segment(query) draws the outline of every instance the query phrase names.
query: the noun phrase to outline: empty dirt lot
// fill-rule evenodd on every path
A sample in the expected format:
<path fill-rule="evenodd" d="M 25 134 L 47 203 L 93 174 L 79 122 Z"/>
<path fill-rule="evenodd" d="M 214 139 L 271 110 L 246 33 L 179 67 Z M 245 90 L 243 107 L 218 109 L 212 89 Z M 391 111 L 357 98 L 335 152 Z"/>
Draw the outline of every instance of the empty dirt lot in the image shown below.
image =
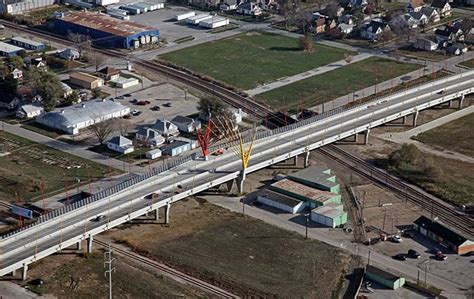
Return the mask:
<path fill-rule="evenodd" d="M 188 199 L 174 204 L 171 209 L 171 222 L 168 228 L 159 224 L 151 225 L 128 226 L 110 233 L 108 235 L 155 259 L 220 286 L 242 296 L 317 298 L 330 298 L 333 291 L 337 289 L 339 281 L 348 265 L 349 255 L 337 249 L 314 240 L 306 240 L 300 235 L 277 228 L 255 219 L 237 214 L 208 203 L 203 200 Z"/>

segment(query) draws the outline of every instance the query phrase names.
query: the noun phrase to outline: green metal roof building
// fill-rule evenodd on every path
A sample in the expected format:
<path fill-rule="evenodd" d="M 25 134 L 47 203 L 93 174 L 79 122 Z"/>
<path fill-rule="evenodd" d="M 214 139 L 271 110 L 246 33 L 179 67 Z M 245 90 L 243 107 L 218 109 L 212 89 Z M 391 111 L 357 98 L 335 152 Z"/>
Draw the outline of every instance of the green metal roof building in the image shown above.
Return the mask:
<path fill-rule="evenodd" d="M 405 278 L 394 275 L 383 270 L 379 268 L 369 265 L 366 270 L 366 274 L 367 278 L 378 283 L 382 284 L 382 285 L 394 290 L 399 288 L 403 286 L 405 283 Z"/>
<path fill-rule="evenodd" d="M 333 193 L 340 194 L 340 185 L 336 181 L 336 175 L 332 174 L 330 169 L 322 165 L 315 165 L 289 175 L 288 177 L 289 179 L 303 184 L 309 186 Z"/>

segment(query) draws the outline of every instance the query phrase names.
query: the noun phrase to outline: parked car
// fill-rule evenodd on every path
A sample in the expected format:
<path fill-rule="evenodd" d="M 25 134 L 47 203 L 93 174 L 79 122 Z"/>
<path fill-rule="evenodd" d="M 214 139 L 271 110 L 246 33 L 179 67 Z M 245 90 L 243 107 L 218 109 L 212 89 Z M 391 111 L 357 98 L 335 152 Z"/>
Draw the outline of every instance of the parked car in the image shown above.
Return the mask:
<path fill-rule="evenodd" d="M 172 103 L 170 102 L 166 103 L 164 103 L 163 106 L 166 107 L 172 107 Z"/>
<path fill-rule="evenodd" d="M 406 261 L 407 257 L 406 254 L 402 253 L 401 253 L 394 255 L 392 258 L 396 260 L 402 261 Z"/>
<path fill-rule="evenodd" d="M 124 96 L 117 96 L 115 99 L 123 100 L 124 98 Z"/>
<path fill-rule="evenodd" d="M 441 253 L 437 253 L 436 255 L 435 253 L 435 258 L 438 260 L 443 261 L 447 259 L 447 256 Z"/>
<path fill-rule="evenodd" d="M 131 97 L 133 95 L 129 94 L 125 94 L 124 97 Z"/>
<path fill-rule="evenodd" d="M 134 99 L 130 101 L 130 103 L 135 104 L 139 101 L 136 99 Z"/>
<path fill-rule="evenodd" d="M 403 240 L 399 235 L 395 235 L 391 237 L 391 241 L 395 243 L 402 243 L 403 241 Z"/>
<path fill-rule="evenodd" d="M 142 112 L 138 110 L 134 110 L 130 113 L 134 116 L 138 116 L 141 115 Z"/>
<path fill-rule="evenodd" d="M 156 111 L 160 111 L 161 108 L 158 106 L 154 106 L 150 108 L 151 110 Z"/>
<path fill-rule="evenodd" d="M 144 106 L 150 104 L 150 101 L 146 101 L 148 100 L 144 101 L 140 101 L 136 102 L 136 105 Z"/>
<path fill-rule="evenodd" d="M 410 249 L 408 251 L 408 256 L 411 258 L 415 258 L 417 259 L 421 257 L 420 252 L 419 254 L 416 250 Z"/>
<path fill-rule="evenodd" d="M 442 254 L 442 251 L 439 249 L 435 247 L 436 248 L 432 248 L 431 252 L 435 255 L 440 254 Z"/>

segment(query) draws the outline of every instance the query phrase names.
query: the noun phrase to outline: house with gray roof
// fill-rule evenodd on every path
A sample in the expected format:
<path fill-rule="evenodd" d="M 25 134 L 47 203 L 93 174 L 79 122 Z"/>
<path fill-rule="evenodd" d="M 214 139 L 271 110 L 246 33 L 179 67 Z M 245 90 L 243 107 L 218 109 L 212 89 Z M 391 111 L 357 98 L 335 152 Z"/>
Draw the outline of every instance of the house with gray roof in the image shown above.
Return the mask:
<path fill-rule="evenodd" d="M 28 119 L 36 117 L 40 115 L 44 112 L 44 108 L 40 105 L 34 104 L 28 104 L 20 106 L 16 112 L 16 117 L 24 119 Z"/>
<path fill-rule="evenodd" d="M 171 120 L 172 124 L 176 125 L 179 130 L 180 131 L 190 133 L 188 132 L 193 132 L 200 129 L 201 127 L 201 122 L 188 117 L 182 116 L 177 116 Z"/>
<path fill-rule="evenodd" d="M 127 138 L 126 138 L 121 135 L 117 136 L 113 136 L 107 143 L 107 146 L 109 149 L 122 154 L 128 154 L 134 151 L 133 141 Z"/>
<path fill-rule="evenodd" d="M 161 134 L 160 132 L 152 128 L 146 127 L 145 127 L 136 132 L 135 136 L 138 141 L 145 143 L 151 146 L 158 146 L 162 145 L 165 141 L 165 139 Z"/>
<path fill-rule="evenodd" d="M 171 122 L 164 118 L 160 119 L 157 119 L 156 123 L 153 125 L 153 129 L 157 131 L 164 137 L 176 136 L 179 135 L 179 130 L 177 126 Z"/>

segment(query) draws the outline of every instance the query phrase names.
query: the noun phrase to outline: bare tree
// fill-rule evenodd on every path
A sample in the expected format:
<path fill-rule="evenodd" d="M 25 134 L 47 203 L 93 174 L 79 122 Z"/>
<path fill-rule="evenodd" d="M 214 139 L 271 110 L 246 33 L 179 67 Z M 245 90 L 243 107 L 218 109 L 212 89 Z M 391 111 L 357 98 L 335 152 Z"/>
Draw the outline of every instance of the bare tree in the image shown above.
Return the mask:
<path fill-rule="evenodd" d="M 391 30 L 387 30 L 387 29 L 383 31 L 380 36 L 380 40 L 384 42 L 386 42 L 392 39 L 392 34 Z"/>
<path fill-rule="evenodd" d="M 71 32 L 69 31 L 67 35 L 67 38 L 75 44 L 75 47 L 78 52 L 80 57 L 82 57 L 83 53 L 91 47 L 91 40 L 89 36 Z"/>
<path fill-rule="evenodd" d="M 353 60 L 353 56 L 349 54 L 345 54 L 344 56 L 346 57 L 344 58 L 346 63 L 350 64 Z"/>
<path fill-rule="evenodd" d="M 96 123 L 94 125 L 90 126 L 91 130 L 97 138 L 100 143 L 100 144 L 104 144 L 105 141 L 110 134 L 111 134 L 115 127 L 116 120 L 114 119 L 110 119 L 102 122 Z"/>
<path fill-rule="evenodd" d="M 300 37 L 299 42 L 300 40 L 300 46 L 303 51 L 307 53 L 313 53 L 314 51 L 314 45 L 313 40 L 311 34 L 307 34 L 303 37 Z"/>
<path fill-rule="evenodd" d="M 120 132 L 120 135 L 125 136 L 128 134 L 128 133 L 133 127 L 132 123 L 127 119 L 123 119 L 123 118 L 121 119 L 117 119 L 116 122 L 115 127 L 116 125 L 116 130 Z"/>
<path fill-rule="evenodd" d="M 103 55 L 99 53 L 94 51 L 87 54 L 89 60 L 95 68 L 96 73 L 100 68 L 106 64 L 107 64 L 108 58 L 108 57 Z"/>

